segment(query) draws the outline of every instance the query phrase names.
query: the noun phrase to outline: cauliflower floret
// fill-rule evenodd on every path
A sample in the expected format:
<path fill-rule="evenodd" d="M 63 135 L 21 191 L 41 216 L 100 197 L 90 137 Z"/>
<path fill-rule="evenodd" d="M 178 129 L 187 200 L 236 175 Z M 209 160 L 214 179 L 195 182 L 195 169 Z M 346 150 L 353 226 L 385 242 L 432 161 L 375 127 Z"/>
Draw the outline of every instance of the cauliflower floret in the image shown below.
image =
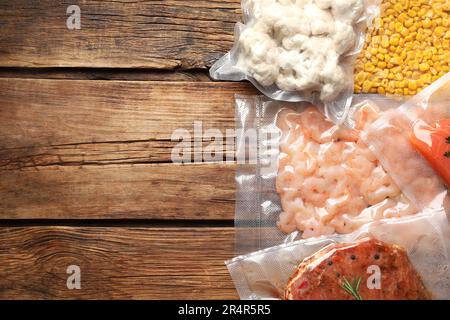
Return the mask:
<path fill-rule="evenodd" d="M 345 22 L 352 23 L 356 22 L 361 16 L 364 10 L 364 5 L 363 0 L 334 0 L 332 3 L 332 12 L 334 17 Z"/>
<path fill-rule="evenodd" d="M 288 7 L 283 5 L 279 3 L 275 3 L 267 5 L 263 10 L 262 8 L 261 15 L 261 20 L 263 20 L 267 25 L 272 26 L 281 21 L 285 19 L 288 15 L 289 11 Z"/>
<path fill-rule="evenodd" d="M 244 8 L 248 8 L 248 12 L 256 18 L 258 19 L 262 17 L 263 12 L 268 6 L 277 2 L 276 0 L 246 0 L 245 4 L 244 2 Z"/>
<path fill-rule="evenodd" d="M 343 89 L 347 87 L 349 83 L 344 71 L 342 67 L 338 63 L 338 57 L 332 56 L 327 59 L 321 72 L 321 77 L 324 83 L 325 83 L 321 90 L 320 99 L 325 102 L 330 101 L 334 99 L 341 93 Z"/>
<path fill-rule="evenodd" d="M 282 42 L 283 48 L 287 50 L 297 50 L 299 53 L 304 47 L 306 42 L 310 39 L 308 36 L 301 34 L 297 34 L 292 36 L 284 38 Z"/>
<path fill-rule="evenodd" d="M 299 34 L 309 36 L 311 33 L 310 25 L 307 20 L 302 17 L 286 17 L 288 18 L 282 19 L 275 23 L 273 29 L 275 38 L 280 42 L 282 42 L 284 38 L 293 36 Z"/>
<path fill-rule="evenodd" d="M 308 41 L 304 44 L 303 49 L 308 52 L 311 56 L 320 56 L 335 51 L 334 48 L 335 47 L 332 39 L 328 37 L 310 37 L 309 41 Z"/>
<path fill-rule="evenodd" d="M 336 47 L 336 51 L 338 54 L 342 54 L 346 52 L 352 48 L 355 44 L 356 40 L 356 34 L 353 27 L 350 25 L 342 22 L 336 19 L 335 28 L 335 33 L 333 39 Z"/>
<path fill-rule="evenodd" d="M 273 39 L 268 35 L 253 28 L 248 28 L 242 32 L 240 39 L 241 51 L 237 65 L 237 67 L 247 71 L 260 83 L 265 86 L 273 85 L 278 73 L 278 50 L 277 45 Z"/>
<path fill-rule="evenodd" d="M 334 18 L 328 10 L 323 10 L 314 4 L 312 3 L 305 6 L 304 10 L 304 14 L 305 18 L 309 21 L 312 35 L 316 35 L 329 34 L 334 32 Z"/>
<path fill-rule="evenodd" d="M 320 69 L 323 62 L 321 54 L 313 56 L 306 52 L 304 52 L 299 54 L 296 50 L 285 51 L 280 54 L 280 69 L 281 73 L 278 77 L 276 82 L 280 89 L 289 91 L 296 90 L 305 90 L 318 88 L 320 79 Z"/>

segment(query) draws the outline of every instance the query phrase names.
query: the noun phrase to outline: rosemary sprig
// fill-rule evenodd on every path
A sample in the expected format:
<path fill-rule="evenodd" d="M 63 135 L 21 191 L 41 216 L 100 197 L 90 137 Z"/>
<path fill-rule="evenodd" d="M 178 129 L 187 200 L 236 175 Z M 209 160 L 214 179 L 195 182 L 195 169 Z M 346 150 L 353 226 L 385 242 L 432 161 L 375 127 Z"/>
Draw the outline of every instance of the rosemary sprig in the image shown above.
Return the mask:
<path fill-rule="evenodd" d="M 446 138 L 446 143 L 449 143 L 450 145 L 450 136 Z"/>
<path fill-rule="evenodd" d="M 450 151 L 448 151 L 444 153 L 445 158 L 446 157 L 450 157 Z"/>
<path fill-rule="evenodd" d="M 343 284 L 341 286 L 344 290 L 355 298 L 355 300 L 363 300 L 360 294 L 359 293 L 359 289 L 361 281 L 362 280 L 361 277 L 359 277 L 353 280 L 352 285 L 344 276 L 343 280 Z"/>

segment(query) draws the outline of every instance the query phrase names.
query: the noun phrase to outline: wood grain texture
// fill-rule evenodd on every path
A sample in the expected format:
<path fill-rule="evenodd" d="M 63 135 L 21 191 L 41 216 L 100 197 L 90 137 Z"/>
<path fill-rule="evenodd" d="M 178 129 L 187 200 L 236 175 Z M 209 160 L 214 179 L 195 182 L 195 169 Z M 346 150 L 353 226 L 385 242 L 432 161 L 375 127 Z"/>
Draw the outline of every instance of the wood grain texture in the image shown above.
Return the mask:
<path fill-rule="evenodd" d="M 232 228 L 120 228 L 42 227 L 2 228 L 0 232 L 0 299 L 187 299 L 233 299 L 238 297 L 223 261 L 233 257 L 233 239 L 234 233 Z M 81 270 L 81 290 L 70 290 L 66 288 L 67 275 L 66 270 L 69 265 L 78 265 Z"/>
<path fill-rule="evenodd" d="M 51 166 L 0 171 L 0 218 L 5 219 L 155 219 L 180 220 L 184 219 L 201 220 L 233 220 L 235 192 L 234 182 L 235 166 L 223 164 L 199 164 L 191 165 L 157 164 L 125 165 Z"/>
<path fill-rule="evenodd" d="M 123 0 L 91 0 L 87 1 L 75 0 L 43 0 L 39 1 L 15 0 L 14 2 L 0 1 L 0 66 L 17 67 L 97 67 L 177 69 L 206 68 L 232 47 L 234 24 L 240 20 L 240 0 L 151 0 L 145 1 Z M 81 30 L 67 30 L 66 21 L 69 16 L 66 12 L 68 5 L 79 5 L 81 12 Z"/>
<path fill-rule="evenodd" d="M 226 135 L 226 129 L 234 129 L 234 94 L 254 92 L 245 84 L 198 82 L 146 82 L 12 79 L 0 79 L 0 214 L 3 219 L 101 219 L 212 219 L 225 220 L 233 218 L 234 206 L 234 165 L 220 165 L 206 164 L 182 166 L 163 163 L 171 161 L 172 148 L 177 142 L 170 141 L 173 131 L 178 128 L 185 128 L 192 133 L 194 121 L 202 121 L 203 129 L 217 128 Z M 230 153 L 224 151 L 220 159 Z"/>
<path fill-rule="evenodd" d="M 180 82 L 101 81 L 65 80 L 0 79 L 0 171 L 33 166 L 63 165 L 170 162 L 172 149 L 179 141 L 172 141 L 172 135 L 176 129 L 186 129 L 193 137 L 195 121 L 201 121 L 203 131 L 214 128 L 219 129 L 224 136 L 234 137 L 234 132 L 227 133 L 227 129 L 234 129 L 234 94 L 253 94 L 256 92 L 246 83 Z M 204 138 L 204 144 L 211 143 L 211 139 Z M 224 156 L 227 150 L 224 139 Z"/>

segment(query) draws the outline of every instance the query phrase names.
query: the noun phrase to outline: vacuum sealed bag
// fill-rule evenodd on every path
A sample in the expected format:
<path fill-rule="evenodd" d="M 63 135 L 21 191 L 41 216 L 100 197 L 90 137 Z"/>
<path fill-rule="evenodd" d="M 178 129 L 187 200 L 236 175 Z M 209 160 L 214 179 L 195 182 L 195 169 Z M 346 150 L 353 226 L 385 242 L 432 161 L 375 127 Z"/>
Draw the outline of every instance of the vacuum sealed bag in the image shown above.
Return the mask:
<path fill-rule="evenodd" d="M 236 228 L 236 253 L 241 254 L 301 239 L 329 235 L 351 233 L 367 223 L 388 218 L 396 218 L 415 214 L 420 210 L 403 193 L 362 139 L 360 134 L 367 126 L 378 118 L 382 109 L 397 107 L 401 102 L 384 97 L 371 95 L 372 104 L 367 102 L 368 96 L 356 96 L 347 127 L 338 126 L 326 118 L 322 110 L 306 102 L 298 103 L 280 102 L 261 97 L 237 97 L 236 104 L 238 166 L 236 176 L 237 183 L 235 224 Z M 248 162 L 239 161 L 242 154 L 250 154 Z"/>
<path fill-rule="evenodd" d="M 450 230 L 446 216 L 443 210 L 426 209 L 419 214 L 392 220 L 386 219 L 375 221 L 365 225 L 357 231 L 348 234 L 306 239 L 284 244 L 235 258 L 226 263 L 241 299 L 285 299 L 289 300 L 318 299 L 354 299 L 359 300 L 382 299 L 450 299 Z"/>
<path fill-rule="evenodd" d="M 392 178 L 409 199 L 420 209 L 428 207 L 437 208 L 445 208 L 448 214 L 450 213 L 450 197 L 448 189 L 450 185 L 450 72 L 399 107 L 383 113 L 380 118 L 366 128 L 362 137 Z"/>
<path fill-rule="evenodd" d="M 364 44 L 365 31 L 379 13 L 379 0 L 242 0 L 244 24 L 238 23 L 235 29 L 235 43 L 232 50 L 214 64 L 210 70 L 212 79 L 234 81 L 249 80 L 265 95 L 275 100 L 296 102 L 307 101 L 316 104 L 323 104 L 328 117 L 337 122 L 343 120 L 351 104 L 353 89 L 353 71 L 356 58 Z"/>

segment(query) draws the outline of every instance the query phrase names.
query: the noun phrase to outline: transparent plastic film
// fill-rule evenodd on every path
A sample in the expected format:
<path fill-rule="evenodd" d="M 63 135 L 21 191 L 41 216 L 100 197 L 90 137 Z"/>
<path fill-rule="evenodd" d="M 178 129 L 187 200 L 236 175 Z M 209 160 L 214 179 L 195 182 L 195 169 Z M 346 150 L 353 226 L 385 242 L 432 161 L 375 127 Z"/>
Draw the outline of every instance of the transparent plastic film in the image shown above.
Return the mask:
<path fill-rule="evenodd" d="M 398 106 L 400 102 L 379 96 L 370 98 L 383 108 L 365 102 L 368 96 L 357 96 L 350 112 L 349 126 L 339 126 L 326 119 L 323 110 L 305 102 L 301 103 L 278 102 L 262 97 L 237 97 L 237 127 L 244 132 L 255 130 L 259 132 L 254 162 L 238 165 L 236 178 L 237 184 L 236 223 L 236 252 L 240 254 L 300 239 L 327 235 L 351 233 L 367 223 L 385 218 L 397 218 L 418 213 L 418 208 L 406 197 L 380 164 L 375 156 L 362 139 L 360 134 L 367 126 L 378 118 L 382 110 Z M 238 153 L 242 152 L 248 140 L 245 134 L 238 134 Z"/>
<path fill-rule="evenodd" d="M 311 299 L 355 299 L 359 300 L 382 299 L 450 299 L 450 230 L 444 211 L 427 209 L 416 215 L 393 220 L 386 219 L 372 222 L 349 234 L 306 239 L 284 244 L 235 258 L 226 263 L 241 299 L 288 299 L 292 300 Z"/>
<path fill-rule="evenodd" d="M 450 164 L 450 137 L 450 73 L 449 73 L 406 102 L 398 108 L 386 112 L 364 131 L 363 138 L 403 192 L 420 209 L 428 207 L 437 208 L 445 207 L 446 213 L 450 212 L 450 198 L 448 189 Z"/>
<path fill-rule="evenodd" d="M 237 23 L 235 30 L 235 42 L 232 50 L 214 64 L 210 70 L 211 78 L 218 80 L 237 81 L 248 80 L 265 95 L 274 100 L 296 102 L 306 101 L 323 106 L 328 117 L 337 123 L 343 121 L 346 117 L 352 102 L 353 86 L 353 72 L 355 60 L 364 44 L 366 28 L 379 13 L 379 0 L 303 0 L 299 1 L 269 0 L 243 0 L 242 5 L 244 16 L 244 23 Z"/>

